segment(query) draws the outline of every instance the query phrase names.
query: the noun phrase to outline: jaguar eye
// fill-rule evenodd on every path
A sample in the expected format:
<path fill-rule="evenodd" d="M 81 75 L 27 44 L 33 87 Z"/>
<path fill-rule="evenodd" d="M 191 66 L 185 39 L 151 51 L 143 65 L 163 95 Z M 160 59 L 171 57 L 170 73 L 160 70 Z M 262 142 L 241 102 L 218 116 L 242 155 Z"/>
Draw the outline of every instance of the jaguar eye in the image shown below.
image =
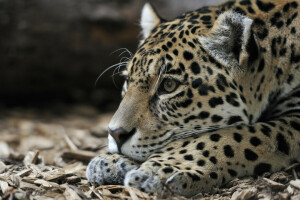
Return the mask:
<path fill-rule="evenodd" d="M 170 93 L 176 90 L 178 86 L 178 82 L 176 80 L 168 78 L 164 79 L 161 85 L 164 92 L 165 91 L 166 93 Z"/>

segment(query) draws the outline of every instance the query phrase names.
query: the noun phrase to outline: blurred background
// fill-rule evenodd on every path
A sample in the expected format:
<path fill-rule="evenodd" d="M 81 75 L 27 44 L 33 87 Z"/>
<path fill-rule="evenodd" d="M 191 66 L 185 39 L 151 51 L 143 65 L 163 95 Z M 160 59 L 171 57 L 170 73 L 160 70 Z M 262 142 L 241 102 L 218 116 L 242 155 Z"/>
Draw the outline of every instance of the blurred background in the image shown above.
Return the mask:
<path fill-rule="evenodd" d="M 102 112 L 112 111 L 116 108 L 120 100 L 120 91 L 123 79 L 115 75 L 115 84 L 112 79 L 113 69 L 103 75 L 95 85 L 96 78 L 108 67 L 119 62 L 123 56 L 130 57 L 125 53 L 119 57 L 122 51 L 112 52 L 125 47 L 131 52 L 135 52 L 138 43 L 140 30 L 139 23 L 140 12 L 145 1 L 123 0 L 0 0 L 0 110 L 21 107 L 54 110 L 50 108 L 54 108 L 75 105 L 84 105 L 91 106 Z M 175 0 L 170 1 L 154 0 L 151 2 L 162 17 L 166 19 L 171 19 L 187 11 L 203 6 L 217 3 L 221 0 L 191 0 L 187 1 Z"/>

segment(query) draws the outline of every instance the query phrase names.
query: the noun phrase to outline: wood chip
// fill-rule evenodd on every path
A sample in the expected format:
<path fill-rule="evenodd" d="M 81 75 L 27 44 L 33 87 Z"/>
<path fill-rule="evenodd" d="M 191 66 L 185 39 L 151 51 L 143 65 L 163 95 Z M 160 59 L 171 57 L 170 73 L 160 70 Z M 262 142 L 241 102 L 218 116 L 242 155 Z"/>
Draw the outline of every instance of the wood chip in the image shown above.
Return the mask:
<path fill-rule="evenodd" d="M 17 176 L 22 177 L 29 175 L 32 171 L 32 170 L 30 167 L 29 169 L 25 169 L 16 174 Z"/>
<path fill-rule="evenodd" d="M 65 151 L 62 155 L 62 156 L 64 159 L 77 160 L 81 161 L 88 162 L 94 157 L 98 155 L 97 154 L 93 152 L 81 150 L 71 150 L 69 151 Z"/>
<path fill-rule="evenodd" d="M 83 171 L 85 172 L 86 166 L 84 166 L 81 162 L 77 162 L 66 166 L 63 168 L 66 174 L 75 174 L 76 172 Z"/>
<path fill-rule="evenodd" d="M 141 199 L 150 199 L 150 196 L 148 194 L 141 191 L 135 188 L 129 187 L 125 189 L 128 190 L 129 189 L 134 192 L 136 196 L 137 196 Z"/>
<path fill-rule="evenodd" d="M 294 193 L 294 189 L 289 185 L 287 188 L 288 193 L 292 195 Z"/>
<path fill-rule="evenodd" d="M 257 189 L 253 187 L 252 188 L 246 189 L 239 191 L 234 192 L 231 198 L 231 200 L 247 200 L 253 197 L 257 194 Z"/>
<path fill-rule="evenodd" d="M 8 167 L 0 160 L 0 173 L 3 173 Z"/>
<path fill-rule="evenodd" d="M 36 163 L 38 159 L 39 151 L 33 152 L 31 151 L 27 153 L 23 161 L 25 165 L 25 166 L 29 166 L 31 164 L 36 164 Z"/>
<path fill-rule="evenodd" d="M 291 185 L 296 188 L 299 189 L 300 189 L 300 179 L 296 179 L 298 180 L 294 180 L 290 181 L 290 185 Z"/>
<path fill-rule="evenodd" d="M 19 185 L 20 189 L 25 190 L 33 190 L 37 191 L 41 189 L 41 188 L 37 186 L 34 184 L 29 183 L 22 181 L 21 180 L 20 187 Z"/>
<path fill-rule="evenodd" d="M 2 132 L 0 133 L 1 135 L 1 140 L 4 142 L 9 143 L 7 144 L 12 143 L 18 143 L 20 139 L 20 137 L 18 135 L 14 134 L 13 134 L 8 130 L 1 130 L 5 132 L 4 133 Z"/>
<path fill-rule="evenodd" d="M 0 157 L 0 199 L 53 200 L 60 200 L 115 199 L 140 200 L 161 199 L 186 200 L 186 198 L 175 194 L 171 191 L 167 189 L 160 193 L 156 193 L 152 195 L 147 194 L 137 189 L 120 185 L 109 185 L 101 186 L 96 188 L 89 183 L 86 178 L 85 171 L 88 161 L 99 153 L 107 151 L 98 147 L 107 142 L 107 138 L 97 138 L 90 134 L 89 130 L 97 125 L 90 122 L 97 117 L 82 120 L 77 117 L 70 123 L 68 120 L 74 117 L 70 115 L 67 119 L 57 115 L 50 123 L 47 119 L 35 120 L 28 119 L 29 124 L 22 119 L 13 119 L 9 126 L 3 127 L 3 121 L 6 119 L 0 121 L 0 130 L 1 140 L 0 151 L 6 148 L 6 154 L 9 150 L 9 157 Z M 300 180 L 296 179 L 295 168 L 300 164 L 294 164 L 282 171 L 268 174 L 265 178 L 244 177 L 235 179 L 220 188 L 216 187 L 211 193 L 203 193 L 193 197 L 193 199 L 202 199 L 207 200 L 216 199 L 225 200 L 231 199 L 235 200 L 242 199 L 261 199 L 265 200 L 276 199 L 300 199 Z M 41 158 L 45 157 L 45 164 Z M 83 125 L 78 125 L 79 121 Z M 84 121 L 92 124 L 86 124 Z M 41 148 L 43 151 L 38 152 Z"/>
<path fill-rule="evenodd" d="M 0 187 L 3 194 L 6 194 L 4 193 L 8 190 L 9 186 L 7 182 L 3 181 L 0 180 Z"/>
<path fill-rule="evenodd" d="M 69 185 L 69 187 L 77 193 L 82 199 L 87 200 L 88 199 L 82 190 L 80 190 L 76 187 L 72 185 Z"/>
<path fill-rule="evenodd" d="M 102 185 L 100 186 L 95 188 L 95 190 L 107 189 L 110 190 L 121 190 L 125 189 L 125 187 L 121 185 Z"/>
<path fill-rule="evenodd" d="M 64 184 L 63 187 L 65 188 L 65 192 L 62 194 L 65 196 L 66 200 L 82 200 L 82 198 L 80 198 L 80 197 L 75 191 L 70 188 L 68 184 Z"/>
<path fill-rule="evenodd" d="M 67 183 L 71 184 L 71 183 L 75 184 L 73 183 L 77 183 L 81 181 L 81 178 L 77 176 L 70 176 L 72 177 L 67 177 L 66 179 Z"/>
<path fill-rule="evenodd" d="M 35 177 L 25 177 L 21 179 L 23 180 L 22 181 L 29 183 L 35 183 L 33 182 L 39 179 Z"/>
<path fill-rule="evenodd" d="M 15 187 L 19 187 L 21 179 L 20 177 L 13 174 L 10 176 L 11 183 L 10 184 L 10 185 Z"/>
<path fill-rule="evenodd" d="M 299 163 L 295 163 L 291 165 L 284 169 L 284 171 L 288 171 L 295 168 L 299 166 Z"/>
<path fill-rule="evenodd" d="M 129 192 L 130 196 L 132 199 L 133 200 L 139 200 L 139 199 L 136 194 L 132 189 L 133 188 L 128 188 L 127 191 Z"/>
<path fill-rule="evenodd" d="M 257 195 L 257 199 L 262 200 L 273 200 L 272 195 L 269 193 L 262 193 Z"/>
<path fill-rule="evenodd" d="M 102 193 L 100 195 L 99 190 L 96 190 L 93 185 L 91 188 L 90 186 L 90 191 L 92 191 L 92 195 L 93 194 L 99 198 L 99 199 L 103 200 Z"/>
<path fill-rule="evenodd" d="M 2 157 L 6 158 L 10 155 L 11 151 L 7 143 L 5 142 L 0 141 L 0 157 Z"/>
<path fill-rule="evenodd" d="M 277 194 L 280 196 L 280 199 L 289 199 L 290 194 L 285 192 L 284 193 L 281 192 Z"/>
<path fill-rule="evenodd" d="M 288 183 L 289 181 L 290 175 L 286 172 L 280 171 L 282 172 L 277 172 L 271 175 L 269 179 L 276 182 L 283 183 Z"/>
<path fill-rule="evenodd" d="M 65 170 L 59 169 L 56 169 L 49 171 L 45 173 L 43 173 L 44 175 L 44 179 L 48 181 L 52 181 L 61 179 L 65 177 L 66 175 L 64 171 Z"/>
<path fill-rule="evenodd" d="M 45 195 L 41 196 L 35 196 L 34 200 L 65 200 L 65 197 L 63 195 L 55 193 L 52 193 L 56 195 L 57 196 L 49 197 Z"/>
<path fill-rule="evenodd" d="M 55 145 L 55 143 L 48 137 L 38 135 L 34 135 L 27 137 L 21 140 L 21 143 L 18 150 L 26 152 L 34 149 L 35 150 L 47 150 L 53 148 Z"/>
<path fill-rule="evenodd" d="M 25 191 L 18 190 L 20 191 L 16 191 L 14 194 L 15 199 L 14 197 L 14 199 L 23 200 L 28 199 L 27 194 Z"/>
<path fill-rule="evenodd" d="M 278 191 L 283 190 L 285 187 L 286 186 L 282 184 L 271 180 L 267 178 L 263 178 L 263 180 L 267 182 L 273 190 Z"/>
<path fill-rule="evenodd" d="M 39 180 L 36 180 L 32 183 L 39 185 L 40 185 L 46 188 L 52 188 L 53 187 L 49 182 L 42 179 L 37 179 Z"/>
<path fill-rule="evenodd" d="M 64 196 L 62 194 L 58 194 L 53 192 L 50 190 L 48 190 L 45 194 L 44 192 L 44 196 L 52 198 L 52 200 L 53 200 L 54 197 L 55 199 L 56 200 L 57 196 L 59 199 L 64 199 L 65 200 Z M 63 192 L 65 189 L 64 187 Z"/>
<path fill-rule="evenodd" d="M 291 196 L 291 200 L 299 200 L 300 198 L 300 194 L 298 194 L 292 197 Z"/>
<path fill-rule="evenodd" d="M 68 134 L 64 134 L 64 138 L 67 144 L 71 150 L 75 150 L 75 151 L 79 149 L 77 147 L 67 135 Z"/>

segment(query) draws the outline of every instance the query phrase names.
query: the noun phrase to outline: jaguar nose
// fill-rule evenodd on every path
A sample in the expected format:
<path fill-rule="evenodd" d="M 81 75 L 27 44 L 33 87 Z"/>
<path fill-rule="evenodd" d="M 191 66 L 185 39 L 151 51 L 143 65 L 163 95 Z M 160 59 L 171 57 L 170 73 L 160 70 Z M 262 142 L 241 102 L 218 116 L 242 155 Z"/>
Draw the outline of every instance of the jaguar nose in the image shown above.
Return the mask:
<path fill-rule="evenodd" d="M 114 129 L 113 129 L 109 127 L 108 129 L 109 133 L 114 139 L 116 141 L 120 154 L 121 152 L 121 146 L 136 132 L 136 128 L 134 128 L 129 132 L 122 128 Z"/>

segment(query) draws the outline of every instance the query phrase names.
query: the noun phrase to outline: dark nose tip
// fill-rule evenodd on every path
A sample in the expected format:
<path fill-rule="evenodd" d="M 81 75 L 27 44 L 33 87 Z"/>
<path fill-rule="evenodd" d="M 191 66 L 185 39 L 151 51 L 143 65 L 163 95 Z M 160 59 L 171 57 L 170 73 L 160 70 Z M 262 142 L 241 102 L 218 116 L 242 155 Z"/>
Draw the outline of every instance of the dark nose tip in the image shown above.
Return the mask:
<path fill-rule="evenodd" d="M 120 153 L 121 153 L 121 146 L 136 132 L 136 128 L 134 128 L 129 132 L 128 133 L 125 129 L 121 128 L 115 129 L 108 128 L 109 134 L 114 138 L 116 142 Z"/>

